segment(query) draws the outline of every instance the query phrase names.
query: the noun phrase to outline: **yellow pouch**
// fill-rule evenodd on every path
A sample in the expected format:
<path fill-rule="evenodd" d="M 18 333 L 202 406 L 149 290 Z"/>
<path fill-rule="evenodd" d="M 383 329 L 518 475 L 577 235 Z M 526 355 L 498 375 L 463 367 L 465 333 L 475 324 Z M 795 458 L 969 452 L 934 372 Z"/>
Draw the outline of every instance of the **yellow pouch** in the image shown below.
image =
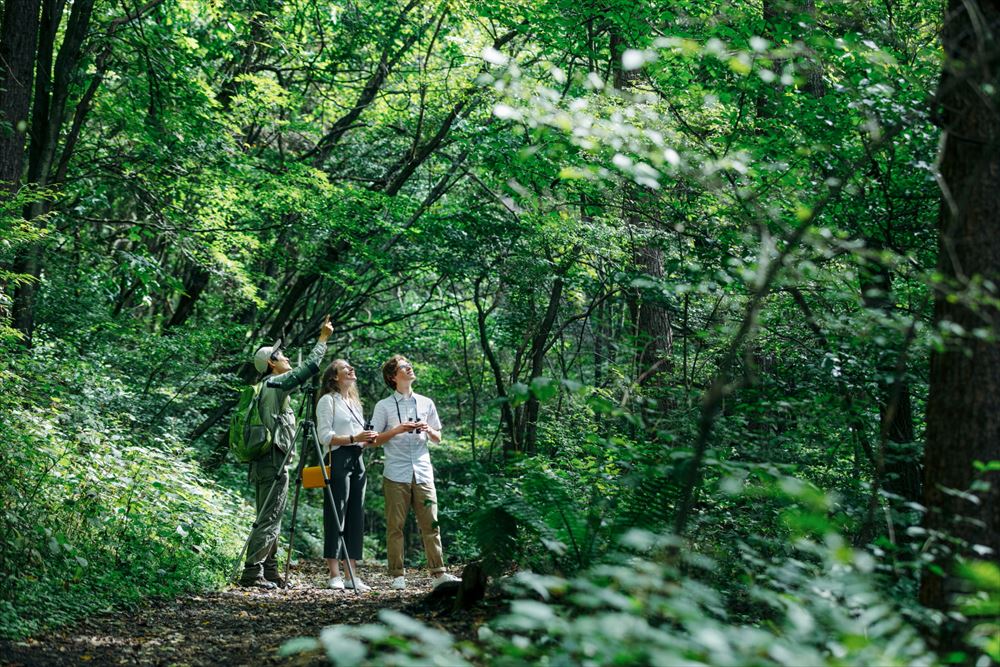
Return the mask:
<path fill-rule="evenodd" d="M 312 466 L 303 468 L 302 475 L 302 484 L 303 488 L 322 488 L 325 484 L 323 474 L 319 466 Z M 330 477 L 332 473 L 330 466 L 326 466 L 326 476 Z"/>

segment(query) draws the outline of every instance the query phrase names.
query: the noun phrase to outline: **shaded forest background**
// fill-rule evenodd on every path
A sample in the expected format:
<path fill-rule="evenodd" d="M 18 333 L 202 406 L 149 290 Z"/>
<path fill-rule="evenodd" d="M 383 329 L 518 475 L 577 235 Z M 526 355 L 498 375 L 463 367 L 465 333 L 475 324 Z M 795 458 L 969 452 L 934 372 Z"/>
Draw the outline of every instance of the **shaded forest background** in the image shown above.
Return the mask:
<path fill-rule="evenodd" d="M 436 399 L 446 440 L 434 453 L 446 554 L 454 564 L 481 558 L 494 576 L 509 575 L 510 612 L 483 626 L 476 645 L 460 645 L 391 617 L 381 630 L 342 627 L 321 639 L 331 651 L 377 661 L 380 651 L 515 663 L 544 657 L 597 664 L 921 664 L 999 661 L 1000 351 L 998 344 L 1000 7 L 990 1 L 726 2 L 359 0 L 353 2 L 168 0 L 5 0 L 0 31 L 0 338 L 5 362 L 0 373 L 0 627 L 7 638 L 36 634 L 101 609 L 224 584 L 251 520 L 243 467 L 227 459 L 225 429 L 240 386 L 253 379 L 252 350 L 282 335 L 292 352 L 307 348 L 327 313 L 335 325 L 330 354 L 353 362 L 367 409 L 385 394 L 377 368 L 391 352 L 415 361 L 419 391 Z M 306 497 L 300 558 L 320 557 L 319 495 Z M 368 557 L 385 557 L 378 484 L 367 498 Z M 315 395 L 305 391 L 296 406 L 302 419 L 311 416 Z"/>

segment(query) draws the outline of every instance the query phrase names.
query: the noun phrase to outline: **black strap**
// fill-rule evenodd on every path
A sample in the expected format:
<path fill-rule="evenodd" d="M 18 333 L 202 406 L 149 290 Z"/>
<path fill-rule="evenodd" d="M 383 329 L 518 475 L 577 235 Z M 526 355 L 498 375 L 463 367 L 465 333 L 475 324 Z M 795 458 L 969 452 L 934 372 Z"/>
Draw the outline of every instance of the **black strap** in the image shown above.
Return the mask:
<path fill-rule="evenodd" d="M 352 408 L 348 400 L 338 393 L 337 393 L 347 408 L 352 418 L 357 425 L 364 429 L 364 425 Z"/>
<path fill-rule="evenodd" d="M 398 421 L 401 425 L 403 422 L 399 408 L 399 401 L 393 396 L 396 408 Z M 413 396 L 414 404 L 414 419 L 418 418 L 418 407 L 417 402 L 415 396 Z"/>

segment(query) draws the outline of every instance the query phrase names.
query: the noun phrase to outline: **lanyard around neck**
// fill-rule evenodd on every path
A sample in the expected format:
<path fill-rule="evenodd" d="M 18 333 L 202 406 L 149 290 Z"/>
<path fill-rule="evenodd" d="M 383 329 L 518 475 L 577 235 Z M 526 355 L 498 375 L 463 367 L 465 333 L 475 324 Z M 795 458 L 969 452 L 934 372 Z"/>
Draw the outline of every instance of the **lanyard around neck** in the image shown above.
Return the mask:
<path fill-rule="evenodd" d="M 341 395 L 338 394 L 343 402 L 345 406 L 348 410 L 352 418 L 357 425 L 364 428 L 363 422 L 359 418 L 351 407 L 350 402 Z"/>
<path fill-rule="evenodd" d="M 399 402 L 397 398 L 393 396 L 396 408 L 398 421 L 401 425 L 403 422 L 399 407 Z M 417 404 L 415 396 L 414 397 L 411 393 L 411 397 L 414 402 L 414 419 L 418 418 L 417 417 Z"/>

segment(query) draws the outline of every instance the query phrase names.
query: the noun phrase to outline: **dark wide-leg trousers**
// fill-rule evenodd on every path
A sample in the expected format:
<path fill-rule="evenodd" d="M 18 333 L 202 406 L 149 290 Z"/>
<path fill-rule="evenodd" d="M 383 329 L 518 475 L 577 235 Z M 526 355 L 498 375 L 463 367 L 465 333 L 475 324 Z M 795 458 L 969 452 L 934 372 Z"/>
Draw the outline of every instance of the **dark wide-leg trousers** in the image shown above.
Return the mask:
<path fill-rule="evenodd" d="M 339 539 L 342 532 L 347 550 L 346 557 L 356 561 L 363 558 L 364 511 L 364 499 L 367 481 L 366 473 L 362 457 L 363 447 L 343 446 L 327 454 L 327 463 L 331 468 L 332 489 L 341 525 L 337 524 L 327 495 L 324 491 L 324 557 L 341 559 L 345 558 Z"/>

